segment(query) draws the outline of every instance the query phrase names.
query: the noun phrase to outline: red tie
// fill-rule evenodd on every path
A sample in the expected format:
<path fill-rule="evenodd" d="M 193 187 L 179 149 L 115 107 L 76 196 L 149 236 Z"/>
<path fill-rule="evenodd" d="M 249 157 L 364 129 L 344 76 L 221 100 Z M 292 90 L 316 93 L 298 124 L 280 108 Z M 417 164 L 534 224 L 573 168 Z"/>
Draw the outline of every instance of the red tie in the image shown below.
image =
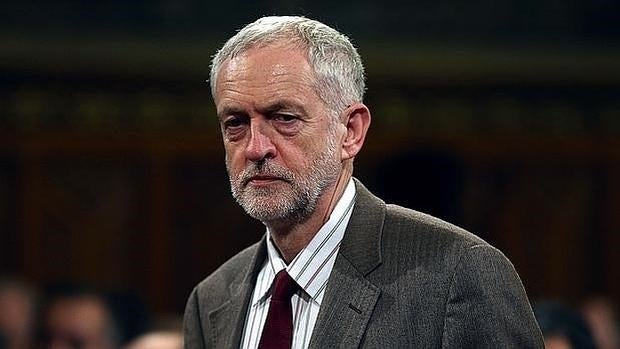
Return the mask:
<path fill-rule="evenodd" d="M 292 344 L 293 332 L 293 326 L 291 296 L 296 292 L 299 287 L 296 283 L 285 270 L 281 270 L 275 277 L 275 288 L 272 294 L 265 324 L 262 333 L 258 348 L 261 349 L 290 349 Z"/>

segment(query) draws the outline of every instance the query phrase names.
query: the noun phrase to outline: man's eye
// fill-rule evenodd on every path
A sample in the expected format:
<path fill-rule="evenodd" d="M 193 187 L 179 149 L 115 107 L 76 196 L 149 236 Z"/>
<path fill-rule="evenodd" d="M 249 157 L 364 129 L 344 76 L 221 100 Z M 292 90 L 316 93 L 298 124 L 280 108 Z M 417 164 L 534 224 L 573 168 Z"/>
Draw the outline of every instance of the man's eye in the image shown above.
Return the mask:
<path fill-rule="evenodd" d="M 223 132 L 227 139 L 234 140 L 238 139 L 243 136 L 246 129 L 247 123 L 247 118 L 233 116 L 223 121 L 222 126 Z"/>
<path fill-rule="evenodd" d="M 225 120 L 223 124 L 225 129 L 234 128 L 238 127 L 242 125 L 242 120 L 239 118 L 231 118 L 226 120 Z"/>
<path fill-rule="evenodd" d="M 275 114 L 273 119 L 280 122 L 289 123 L 297 119 L 298 118 L 294 115 L 290 114 Z"/>

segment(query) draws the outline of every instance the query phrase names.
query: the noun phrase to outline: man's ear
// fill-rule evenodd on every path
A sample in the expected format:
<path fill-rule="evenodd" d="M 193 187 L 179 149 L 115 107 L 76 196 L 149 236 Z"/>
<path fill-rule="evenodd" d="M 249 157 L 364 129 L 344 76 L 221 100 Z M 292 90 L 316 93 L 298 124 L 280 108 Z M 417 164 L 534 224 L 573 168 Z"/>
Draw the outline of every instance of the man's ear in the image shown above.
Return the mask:
<path fill-rule="evenodd" d="M 367 132 L 371 122 L 371 117 L 369 109 L 362 103 L 354 103 L 345 109 L 343 117 L 343 123 L 346 128 L 346 133 L 343 138 L 342 145 L 341 160 L 343 161 L 354 158 L 361 149 L 364 143 Z"/>

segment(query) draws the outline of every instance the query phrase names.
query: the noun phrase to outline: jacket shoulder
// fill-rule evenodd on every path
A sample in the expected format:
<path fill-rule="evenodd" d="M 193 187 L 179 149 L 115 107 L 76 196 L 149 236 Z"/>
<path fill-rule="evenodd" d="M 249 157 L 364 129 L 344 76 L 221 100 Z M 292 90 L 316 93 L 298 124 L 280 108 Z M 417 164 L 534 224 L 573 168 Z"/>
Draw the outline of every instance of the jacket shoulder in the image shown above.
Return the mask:
<path fill-rule="evenodd" d="M 482 247 L 498 251 L 499 255 L 505 258 L 501 252 L 476 235 L 457 226 L 427 214 L 395 205 L 387 204 L 386 209 L 386 214 L 383 228 L 382 237 L 384 251 L 398 252 L 393 257 L 408 260 L 416 264 L 424 264 L 433 269 L 440 268 L 447 272 L 454 267 L 461 257 L 473 248 Z"/>
<path fill-rule="evenodd" d="M 386 229 L 392 229 L 408 231 L 416 235 L 418 239 L 441 240 L 446 240 L 469 247 L 476 245 L 489 245 L 485 240 L 466 230 L 443 220 L 421 212 L 391 204 L 386 204 Z"/>

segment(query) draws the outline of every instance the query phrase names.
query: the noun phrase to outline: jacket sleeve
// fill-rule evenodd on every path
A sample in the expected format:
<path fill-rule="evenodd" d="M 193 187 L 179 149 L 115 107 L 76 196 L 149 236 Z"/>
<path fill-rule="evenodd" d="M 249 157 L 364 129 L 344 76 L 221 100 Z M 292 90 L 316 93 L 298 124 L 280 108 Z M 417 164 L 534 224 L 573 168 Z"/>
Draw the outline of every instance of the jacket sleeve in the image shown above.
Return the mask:
<path fill-rule="evenodd" d="M 186 305 L 183 323 L 184 340 L 183 349 L 206 349 L 200 317 L 200 313 L 197 296 L 197 288 L 195 288 L 190 295 Z"/>
<path fill-rule="evenodd" d="M 475 245 L 464 251 L 454 271 L 447 300 L 442 342 L 442 348 L 544 348 L 543 339 L 521 281 L 510 261 L 498 250 L 488 245 Z"/>

